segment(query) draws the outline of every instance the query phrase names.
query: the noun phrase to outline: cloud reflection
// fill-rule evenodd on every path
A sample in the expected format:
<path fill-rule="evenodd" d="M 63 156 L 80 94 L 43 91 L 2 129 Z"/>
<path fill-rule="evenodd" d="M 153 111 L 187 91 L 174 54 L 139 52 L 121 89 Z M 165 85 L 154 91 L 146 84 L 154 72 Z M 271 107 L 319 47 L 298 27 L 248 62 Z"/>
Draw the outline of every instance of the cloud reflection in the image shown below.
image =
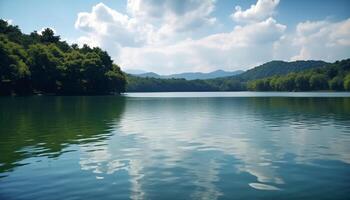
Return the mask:
<path fill-rule="evenodd" d="M 295 163 L 308 163 L 318 159 L 339 160 L 346 163 L 350 163 L 350 148 L 345 136 L 344 124 L 350 120 L 341 112 L 336 114 L 320 111 L 311 107 L 302 107 L 307 99 L 302 100 L 254 98 L 247 99 L 243 98 L 199 99 L 194 98 L 174 99 L 152 98 L 148 99 L 138 98 L 127 101 L 124 115 L 114 127 L 112 136 L 107 141 L 91 143 L 81 147 L 82 154 L 80 163 L 82 170 L 89 170 L 101 177 L 105 174 L 117 173 L 120 169 L 128 171 L 131 188 L 131 199 L 143 199 L 151 195 L 148 188 L 155 187 L 161 187 L 163 183 L 177 184 L 185 187 L 189 185 L 195 188 L 190 196 L 195 199 L 216 199 L 223 193 L 218 185 L 222 171 L 224 160 L 228 156 L 237 161 L 232 167 L 232 172 L 225 173 L 247 173 L 255 177 L 256 181 L 242 180 L 246 185 L 259 190 L 278 190 L 283 189 L 285 182 L 283 175 L 279 168 L 289 154 L 294 155 Z M 327 101 L 323 102 L 311 102 L 317 106 L 322 105 L 327 109 Z M 336 126 L 337 123 L 344 123 L 343 126 Z M 340 120 L 334 117 L 346 117 Z"/>

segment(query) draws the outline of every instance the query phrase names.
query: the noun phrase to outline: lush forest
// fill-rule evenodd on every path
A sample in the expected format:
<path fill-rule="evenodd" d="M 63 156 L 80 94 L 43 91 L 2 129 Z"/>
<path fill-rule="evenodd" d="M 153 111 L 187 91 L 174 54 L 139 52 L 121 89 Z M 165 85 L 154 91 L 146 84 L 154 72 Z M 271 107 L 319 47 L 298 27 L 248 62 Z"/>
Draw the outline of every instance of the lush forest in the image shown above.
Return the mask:
<path fill-rule="evenodd" d="M 247 89 L 255 91 L 317 91 L 322 90 L 343 91 L 345 90 L 350 91 L 350 59 L 339 61 L 332 64 L 327 65 L 323 67 L 304 71 L 296 73 L 294 72 L 286 75 L 274 76 L 262 79 L 255 80 L 249 81 L 247 85 Z"/>
<path fill-rule="evenodd" d="M 309 60 L 311 61 L 294 61 L 290 62 L 280 61 L 274 61 L 268 62 L 248 70 L 240 75 L 240 78 L 246 81 L 264 78 L 266 77 L 270 77 L 276 75 L 284 75 L 293 72 L 298 72 L 310 69 L 322 67 L 328 64 L 330 64 L 323 61 L 315 61 Z"/>
<path fill-rule="evenodd" d="M 88 95 L 101 94 L 121 93 L 125 91 L 126 79 L 124 74 L 117 65 L 113 64 L 111 57 L 104 51 L 99 48 L 91 48 L 85 44 L 81 49 L 76 44 L 70 45 L 60 39 L 60 36 L 56 36 L 52 30 L 48 28 L 40 33 L 35 31 L 29 34 L 22 33 L 18 26 L 9 25 L 5 20 L 0 20 L 0 95 L 11 95 L 15 94 L 19 95 L 40 94 L 58 94 L 67 95 L 84 94 Z"/>
<path fill-rule="evenodd" d="M 240 91 L 245 90 L 245 83 L 237 79 L 227 79 L 221 78 L 202 80 L 197 79 L 197 80 L 176 79 L 176 78 L 165 79 L 148 77 L 139 77 L 131 75 L 127 75 L 128 85 L 127 83 L 126 91 L 131 92 L 174 92 L 205 91 Z"/>
<path fill-rule="evenodd" d="M 217 78 L 213 79 L 199 80 L 195 80 L 187 81 L 184 79 L 168 79 L 152 78 L 148 77 L 146 78 L 129 75 L 127 76 L 128 80 L 127 91 L 132 92 L 140 92 L 175 91 L 242 91 L 247 90 L 247 82 L 260 78 L 270 77 L 274 75 L 283 75 L 287 74 L 291 72 L 299 72 L 305 70 L 319 68 L 329 64 L 322 61 L 296 61 L 292 62 L 276 61 L 272 61 L 256 67 L 238 75 L 227 77 Z"/>
<path fill-rule="evenodd" d="M 160 75 L 156 73 L 152 72 L 138 73 L 135 74 L 131 73 L 128 74 L 139 77 L 147 77 L 156 78 L 169 79 L 174 78 L 179 79 L 194 80 L 198 79 L 202 80 L 213 79 L 217 78 L 224 77 L 234 76 L 240 74 L 244 72 L 243 70 L 229 71 L 220 70 L 216 70 L 208 73 L 198 72 L 189 72 L 174 74 L 164 75 Z M 128 70 L 125 72 L 128 73 Z"/>

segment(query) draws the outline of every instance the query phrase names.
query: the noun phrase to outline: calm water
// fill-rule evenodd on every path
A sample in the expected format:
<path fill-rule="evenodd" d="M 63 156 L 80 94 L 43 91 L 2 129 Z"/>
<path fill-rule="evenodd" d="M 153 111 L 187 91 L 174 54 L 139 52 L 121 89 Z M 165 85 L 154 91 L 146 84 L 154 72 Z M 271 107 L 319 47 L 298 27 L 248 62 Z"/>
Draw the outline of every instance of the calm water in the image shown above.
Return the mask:
<path fill-rule="evenodd" d="M 250 93 L 134 93 L 119 97 L 0 97 L 0 199 L 50 200 L 55 199 L 303 199 L 349 199 L 350 189 L 350 93 Z"/>

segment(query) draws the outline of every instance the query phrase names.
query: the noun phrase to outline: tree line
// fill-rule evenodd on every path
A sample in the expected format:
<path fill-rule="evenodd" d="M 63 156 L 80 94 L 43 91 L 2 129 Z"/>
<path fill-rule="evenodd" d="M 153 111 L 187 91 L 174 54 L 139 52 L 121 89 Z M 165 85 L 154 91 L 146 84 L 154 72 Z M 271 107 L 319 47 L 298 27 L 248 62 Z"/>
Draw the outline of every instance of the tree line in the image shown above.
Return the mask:
<path fill-rule="evenodd" d="M 224 77 L 212 79 L 200 80 L 195 80 L 187 81 L 184 79 L 170 79 L 148 78 L 142 78 L 128 75 L 128 80 L 127 91 L 134 92 L 147 92 L 170 91 L 242 91 L 247 90 L 247 82 L 258 79 L 269 77 L 276 75 L 283 75 L 287 74 L 291 72 L 298 72 L 321 67 L 330 64 L 322 61 L 296 61 L 292 62 L 276 61 L 272 61 L 258 66 L 238 75 L 228 77 Z"/>
<path fill-rule="evenodd" d="M 319 91 L 323 90 L 342 91 L 350 91 L 350 59 L 345 59 L 347 60 L 338 61 L 332 64 L 327 65 L 323 67 L 304 71 L 295 73 L 295 72 L 286 75 L 276 76 L 260 79 L 249 81 L 247 84 L 247 89 L 254 91 Z"/>
<path fill-rule="evenodd" d="M 245 89 L 244 85 L 241 81 L 234 79 L 227 79 L 219 78 L 215 79 L 199 80 L 200 79 L 194 80 L 190 80 L 174 78 L 166 79 L 147 77 L 139 77 L 131 75 L 127 75 L 128 84 L 127 84 L 126 91 L 131 92 L 177 92 L 206 91 L 241 91 Z"/>
<path fill-rule="evenodd" d="M 0 95 L 9 95 L 14 94 L 23 95 L 43 93 L 44 94 L 60 94 L 64 95 L 83 94 L 93 95 L 94 94 L 101 94 L 120 93 L 125 91 L 126 79 L 125 75 L 106 52 L 97 47 L 91 48 L 85 45 L 79 49 L 78 44 L 69 45 L 66 41 L 61 41 L 60 36 L 56 36 L 52 30 L 48 28 L 39 33 L 35 31 L 29 34 L 22 33 L 18 26 L 9 25 L 5 20 L 0 20 Z"/>
<path fill-rule="evenodd" d="M 156 92 L 191 91 L 244 91 L 248 90 L 255 91 L 317 91 L 324 90 L 341 91 L 350 90 L 350 59 L 340 61 L 331 64 L 320 61 L 301 61 L 286 63 L 288 62 L 276 61 L 267 63 L 263 65 L 259 66 L 240 75 L 230 77 L 202 80 L 193 80 L 189 81 L 184 79 L 163 79 L 146 77 L 145 78 L 127 75 L 128 82 L 127 87 L 127 91 L 132 92 Z M 277 64 L 281 64 L 279 70 Z M 254 77 L 265 77 L 258 79 Z M 271 75 L 272 74 L 279 74 L 277 75 Z"/>

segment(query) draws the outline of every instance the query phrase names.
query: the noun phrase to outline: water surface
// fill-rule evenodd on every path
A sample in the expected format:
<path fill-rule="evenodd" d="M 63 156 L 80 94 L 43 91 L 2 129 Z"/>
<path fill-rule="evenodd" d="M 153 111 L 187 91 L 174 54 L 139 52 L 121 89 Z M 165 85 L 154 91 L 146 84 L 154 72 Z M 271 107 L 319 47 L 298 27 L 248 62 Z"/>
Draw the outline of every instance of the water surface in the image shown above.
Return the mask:
<path fill-rule="evenodd" d="M 189 199 L 347 199 L 350 192 L 350 102 L 349 93 L 262 93 L 245 92 L 241 93 L 131 93 L 121 97 L 109 96 L 89 97 L 0 97 L 0 199 Z"/>

